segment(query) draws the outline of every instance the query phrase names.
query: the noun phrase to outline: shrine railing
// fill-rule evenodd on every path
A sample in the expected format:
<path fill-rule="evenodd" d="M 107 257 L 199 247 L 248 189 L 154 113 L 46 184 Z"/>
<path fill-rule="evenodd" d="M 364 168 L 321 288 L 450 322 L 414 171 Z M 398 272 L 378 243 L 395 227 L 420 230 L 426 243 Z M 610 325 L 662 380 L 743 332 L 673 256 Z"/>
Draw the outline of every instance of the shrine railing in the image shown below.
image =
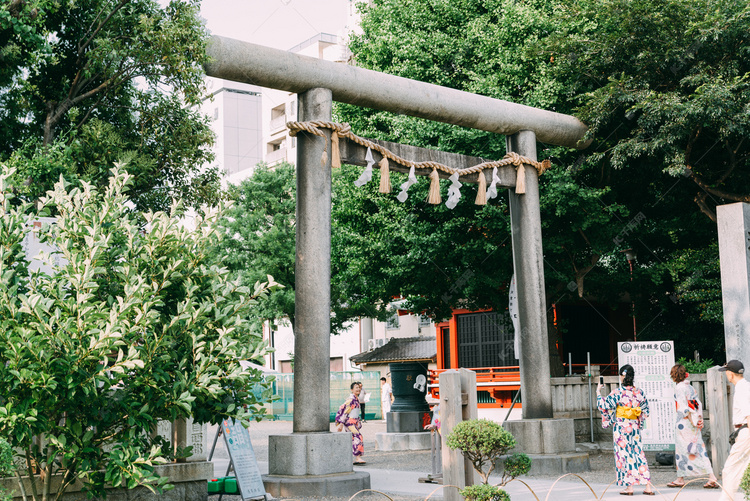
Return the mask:
<path fill-rule="evenodd" d="M 595 406 L 595 391 L 598 381 L 598 365 L 591 365 L 597 370 L 593 371 L 596 375 L 591 378 L 592 392 L 591 401 L 589 397 L 589 383 L 586 374 L 575 374 L 571 376 L 551 378 L 553 410 L 555 417 L 588 418 L 591 405 Z M 518 366 L 503 367 L 472 368 L 477 374 L 477 391 L 486 391 L 505 406 L 508 402 L 508 395 L 512 392 L 520 389 L 520 372 Z M 708 419 L 708 403 L 705 395 L 706 381 L 706 374 L 690 374 L 690 381 L 704 407 L 704 417 Z M 439 388 L 439 376 L 445 369 L 429 371 L 429 389 L 432 395 L 437 397 Z M 604 375 L 606 393 L 610 392 L 619 385 L 619 376 Z"/>

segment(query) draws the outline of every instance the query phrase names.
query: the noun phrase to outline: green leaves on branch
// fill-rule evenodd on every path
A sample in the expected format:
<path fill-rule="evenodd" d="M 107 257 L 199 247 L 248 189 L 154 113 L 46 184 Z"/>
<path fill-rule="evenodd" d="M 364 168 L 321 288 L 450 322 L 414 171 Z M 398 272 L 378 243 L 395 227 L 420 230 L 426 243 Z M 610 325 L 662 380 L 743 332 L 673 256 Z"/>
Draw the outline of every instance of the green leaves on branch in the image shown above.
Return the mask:
<path fill-rule="evenodd" d="M 446 440 L 447 446 L 451 449 L 457 449 L 461 451 L 465 458 L 471 462 L 475 470 L 481 475 L 484 484 L 488 484 L 488 478 L 495 467 L 495 461 L 517 445 L 513 436 L 498 423 L 487 419 L 474 419 L 466 421 L 461 421 L 452 429 Z M 524 455 L 513 455 L 506 463 L 503 486 L 506 482 L 505 476 L 512 478 L 527 473 L 530 467 L 530 459 Z"/>
<path fill-rule="evenodd" d="M 83 0 L 62 2 L 55 0 L 13 0 L 0 8 L 0 160 L 11 162 L 17 169 L 21 182 L 15 184 L 21 198 L 31 202 L 46 194 L 62 174 L 71 183 L 87 182 L 103 190 L 107 187 L 108 170 L 115 162 L 129 160 L 126 169 L 135 176 L 129 195 L 139 210 L 167 211 L 172 198 L 183 199 L 187 206 L 215 205 L 221 185 L 215 168 L 201 169 L 213 160 L 212 145 L 214 138 L 207 118 L 194 108 L 205 96 L 202 65 L 206 62 L 207 33 L 199 14 L 198 0 L 173 0 L 159 3 L 153 0 Z"/>
<path fill-rule="evenodd" d="M 266 350 L 262 338 L 243 327 L 258 301 L 277 285 L 270 277 L 251 288 L 240 285 L 210 252 L 224 236 L 216 226 L 226 207 L 206 208 L 195 218 L 193 229 L 178 217 L 183 212 L 179 203 L 173 203 L 170 213 L 152 212 L 138 215 L 131 212 L 126 194 L 134 179 L 120 167 L 113 169 L 104 191 L 86 183 L 71 189 L 62 179 L 40 201 L 41 211 L 17 201 L 10 181 L 15 173 L 5 168 L 0 175 L 0 402 L 0 432 L 25 458 L 24 464 L 37 465 L 44 476 L 65 472 L 59 492 L 49 494 L 55 498 L 78 479 L 96 496 L 104 495 L 104 485 L 164 487 L 164 480 L 155 477 L 153 467 L 176 453 L 172 446 L 161 450 L 162 439 L 150 437 L 158 422 L 192 418 L 196 423 L 217 422 L 226 417 L 246 423 L 263 415 L 262 403 L 271 391 L 259 374 L 242 370 L 239 361 L 249 355 L 262 357 Z M 24 242 L 39 241 L 47 250 L 29 261 L 23 249 Z M 39 219 L 55 208 L 56 219 Z M 42 491 L 29 494 L 41 500 Z M 37 473 L 23 470 L 22 475 Z"/>

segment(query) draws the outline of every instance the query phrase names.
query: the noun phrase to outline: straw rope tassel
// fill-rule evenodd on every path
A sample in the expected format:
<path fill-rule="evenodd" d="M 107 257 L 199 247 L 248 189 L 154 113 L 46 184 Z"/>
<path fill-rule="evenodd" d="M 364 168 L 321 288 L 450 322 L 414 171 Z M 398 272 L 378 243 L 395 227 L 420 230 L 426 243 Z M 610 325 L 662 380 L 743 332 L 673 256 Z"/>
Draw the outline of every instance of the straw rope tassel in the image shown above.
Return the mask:
<path fill-rule="evenodd" d="M 522 163 L 520 163 L 517 168 L 516 182 L 515 193 L 518 194 L 525 194 L 525 165 Z"/>
<path fill-rule="evenodd" d="M 387 157 L 383 156 L 383 157 L 379 163 L 380 171 L 380 180 L 379 193 L 391 193 L 391 186 L 390 175 L 389 162 Z"/>
<path fill-rule="evenodd" d="M 434 205 L 441 204 L 442 200 L 440 192 L 439 175 L 437 169 L 433 169 L 429 176 L 431 180 L 428 199 L 428 203 Z"/>
<path fill-rule="evenodd" d="M 480 170 L 478 173 L 478 188 L 477 195 L 475 201 L 475 205 L 486 205 L 486 177 L 484 171 Z"/>
<path fill-rule="evenodd" d="M 340 168 L 341 166 L 340 154 L 339 143 L 339 137 L 338 132 L 334 129 L 331 135 L 331 142 L 332 156 L 331 160 L 332 168 Z"/>

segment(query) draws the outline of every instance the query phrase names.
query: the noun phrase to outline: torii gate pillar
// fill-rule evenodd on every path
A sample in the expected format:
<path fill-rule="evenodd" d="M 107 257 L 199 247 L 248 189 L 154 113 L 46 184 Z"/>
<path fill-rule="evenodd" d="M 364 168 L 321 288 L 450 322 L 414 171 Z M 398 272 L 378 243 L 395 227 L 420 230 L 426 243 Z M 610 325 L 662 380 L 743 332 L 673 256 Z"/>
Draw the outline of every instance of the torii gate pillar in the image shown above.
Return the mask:
<path fill-rule="evenodd" d="M 522 415 L 524 419 L 543 418 L 553 418 L 550 376 L 549 346 L 546 319 L 546 310 L 538 174 L 536 169 L 527 166 L 524 170 L 526 187 L 525 194 L 516 194 L 514 189 L 509 189 L 509 201 L 511 220 L 513 260 L 519 300 L 519 313 L 521 330 L 519 338 Z M 506 137 L 507 152 L 514 152 L 533 160 L 537 161 L 536 138 L 534 131 L 524 130 Z"/>
<path fill-rule="evenodd" d="M 331 238 L 331 174 L 330 135 L 323 141 L 317 136 L 302 134 L 298 137 L 297 172 L 295 293 L 295 363 L 293 434 L 269 436 L 269 474 L 262 477 L 267 491 L 275 497 L 334 496 L 351 496 L 361 490 L 370 488 L 370 473 L 353 471 L 352 456 L 352 437 L 350 433 L 330 433 L 330 260 Z M 299 94 L 299 118 L 306 121 L 331 121 L 332 98 L 330 89 L 314 88 Z"/>

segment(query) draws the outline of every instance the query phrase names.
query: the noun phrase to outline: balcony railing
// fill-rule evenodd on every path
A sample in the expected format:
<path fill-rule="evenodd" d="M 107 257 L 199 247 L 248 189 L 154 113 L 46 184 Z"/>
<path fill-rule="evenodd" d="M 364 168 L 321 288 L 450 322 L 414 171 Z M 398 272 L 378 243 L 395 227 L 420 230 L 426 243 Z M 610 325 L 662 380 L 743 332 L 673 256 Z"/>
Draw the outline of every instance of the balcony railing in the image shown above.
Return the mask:
<path fill-rule="evenodd" d="M 287 148 L 284 147 L 273 151 L 266 154 L 265 162 L 270 166 L 285 160 L 287 160 Z"/>
<path fill-rule="evenodd" d="M 273 133 L 285 127 L 286 126 L 287 118 L 285 114 L 274 118 L 272 118 L 270 122 L 270 132 Z"/>

